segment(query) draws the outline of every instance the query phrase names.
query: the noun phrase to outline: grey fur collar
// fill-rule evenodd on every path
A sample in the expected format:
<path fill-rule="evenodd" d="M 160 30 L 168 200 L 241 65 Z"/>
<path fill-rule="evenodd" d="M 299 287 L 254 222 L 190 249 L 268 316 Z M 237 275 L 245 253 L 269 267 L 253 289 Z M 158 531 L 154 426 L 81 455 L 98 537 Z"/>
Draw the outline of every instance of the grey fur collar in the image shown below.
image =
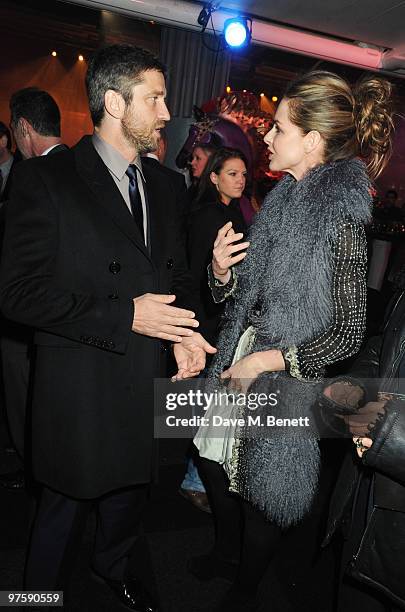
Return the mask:
<path fill-rule="evenodd" d="M 268 195 L 250 230 L 249 239 L 251 243 L 245 261 L 237 268 L 238 286 L 233 299 L 228 302 L 225 312 L 222 331 L 217 344 L 218 352 L 212 364 L 211 375 L 216 376 L 231 362 L 239 338 L 248 325 L 253 324 L 257 333 L 256 348 L 285 347 L 302 344 L 315 336 L 330 324 L 332 313 L 332 285 L 333 263 L 332 250 L 335 237 L 344 222 L 353 221 L 363 224 L 369 220 L 372 200 L 370 192 L 370 184 L 364 163 L 356 159 L 325 164 L 310 171 L 298 182 L 287 174 Z"/>

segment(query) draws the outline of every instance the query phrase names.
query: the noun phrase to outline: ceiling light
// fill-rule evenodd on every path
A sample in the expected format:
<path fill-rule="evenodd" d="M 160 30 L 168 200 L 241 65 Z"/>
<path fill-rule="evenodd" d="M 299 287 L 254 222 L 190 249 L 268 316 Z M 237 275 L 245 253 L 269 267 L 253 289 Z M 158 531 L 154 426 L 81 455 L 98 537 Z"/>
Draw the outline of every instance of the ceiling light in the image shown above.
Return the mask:
<path fill-rule="evenodd" d="M 237 17 L 225 21 L 223 33 L 225 40 L 228 46 L 234 49 L 245 47 L 250 43 L 252 31 L 251 20 L 244 17 Z"/>

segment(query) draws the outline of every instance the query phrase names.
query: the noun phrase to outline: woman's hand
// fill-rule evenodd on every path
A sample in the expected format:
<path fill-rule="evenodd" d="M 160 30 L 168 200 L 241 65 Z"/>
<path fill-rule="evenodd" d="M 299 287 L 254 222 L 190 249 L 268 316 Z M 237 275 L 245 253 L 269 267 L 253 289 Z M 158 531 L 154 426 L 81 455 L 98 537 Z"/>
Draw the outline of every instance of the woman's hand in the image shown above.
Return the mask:
<path fill-rule="evenodd" d="M 373 442 L 372 439 L 368 438 L 360 438 L 354 437 L 353 440 L 354 445 L 355 443 L 357 453 L 360 458 L 362 458 L 365 451 L 366 451 L 371 447 Z"/>
<path fill-rule="evenodd" d="M 386 401 L 380 401 L 378 402 L 369 402 L 364 406 L 360 408 L 353 414 L 342 417 L 348 426 L 350 432 L 354 437 L 359 438 L 368 437 L 372 429 L 374 428 L 377 421 L 380 417 L 385 415 L 385 410 L 384 408 Z"/>
<path fill-rule="evenodd" d="M 352 384 L 350 381 L 337 381 L 328 386 L 323 390 L 323 394 L 329 399 L 345 408 L 357 409 L 364 396 L 364 391 L 360 386 Z"/>
<path fill-rule="evenodd" d="M 222 283 L 225 284 L 230 280 L 230 268 L 237 263 L 243 260 L 247 252 L 239 253 L 248 247 L 250 243 L 246 242 L 238 244 L 233 244 L 243 237 L 243 233 L 235 233 L 232 227 L 232 222 L 227 222 L 218 232 L 214 245 L 212 263 L 213 276 Z M 235 255 L 236 252 L 240 254 Z"/>
<path fill-rule="evenodd" d="M 275 349 L 266 351 L 253 353 L 243 358 L 235 363 L 221 374 L 221 379 L 230 381 L 228 388 L 242 393 L 246 393 L 249 387 L 260 374 L 266 371 L 279 371 L 285 369 L 285 363 L 281 351 Z"/>

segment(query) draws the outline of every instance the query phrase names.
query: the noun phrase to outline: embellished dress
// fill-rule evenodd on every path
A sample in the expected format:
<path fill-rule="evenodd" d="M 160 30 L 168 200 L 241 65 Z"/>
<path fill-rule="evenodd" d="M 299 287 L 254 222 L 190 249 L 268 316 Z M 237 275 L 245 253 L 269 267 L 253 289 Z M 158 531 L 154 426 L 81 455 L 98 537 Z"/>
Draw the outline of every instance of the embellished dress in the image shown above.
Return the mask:
<path fill-rule="evenodd" d="M 367 252 L 364 224 L 369 219 L 371 203 L 370 187 L 364 164 L 358 160 L 346 160 L 321 166 L 310 172 L 298 183 L 290 176 L 284 177 L 267 198 L 252 227 L 248 255 L 225 285 L 219 284 L 208 267 L 208 281 L 215 302 L 227 301 L 223 327 L 217 347 L 218 353 L 209 373 L 209 380 L 218 386 L 220 373 L 236 361 L 254 352 L 276 348 L 282 350 L 287 371 L 263 373 L 253 382 L 248 392 L 280 393 L 279 415 L 285 417 L 313 416 L 311 411 L 321 387 L 327 366 L 351 356 L 359 350 L 364 336 L 366 319 L 366 286 Z M 262 509 L 268 518 L 285 527 L 298 522 L 310 508 L 318 484 L 319 452 L 317 433 L 312 426 L 306 431 L 281 428 L 276 432 L 267 430 L 256 432 L 242 426 L 226 432 L 224 441 L 214 439 L 212 444 L 218 448 L 223 442 L 225 451 L 221 460 L 230 478 L 230 489 Z M 210 444 L 201 428 L 194 441 L 203 456 Z M 258 411 L 265 419 L 269 406 Z"/>

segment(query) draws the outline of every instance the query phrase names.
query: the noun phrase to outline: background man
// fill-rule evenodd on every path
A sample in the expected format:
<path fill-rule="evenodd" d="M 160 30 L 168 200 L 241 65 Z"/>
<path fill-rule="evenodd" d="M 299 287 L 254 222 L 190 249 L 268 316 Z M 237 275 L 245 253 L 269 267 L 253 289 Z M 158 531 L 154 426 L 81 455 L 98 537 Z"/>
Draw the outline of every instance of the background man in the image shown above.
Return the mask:
<path fill-rule="evenodd" d="M 85 505 L 82 500 L 98 499 L 98 524 L 92 566 L 128 607 L 139 612 L 153 612 L 157 607 L 136 576 L 130 561 L 137 539 L 139 522 L 153 468 L 153 378 L 163 374 L 164 341 L 173 342 L 180 378 L 197 374 L 205 365 L 205 351 L 215 352 L 194 329 L 197 325 L 192 311 L 173 306 L 174 299 L 186 305 L 191 285 L 180 238 L 174 190 L 161 173 L 140 164 L 139 155 L 156 148 L 161 129 L 170 118 L 165 102 L 164 66 L 149 53 L 131 45 L 114 45 L 100 50 L 89 64 L 86 81 L 95 134 L 82 139 L 71 151 L 25 162 L 24 181 L 17 180 L 8 213 L 0 275 L 0 304 L 6 316 L 35 328 L 36 360 L 33 385 L 32 431 L 34 477 L 44 485 L 31 540 L 26 569 L 25 588 L 59 588 L 65 583 L 66 556 Z"/>
<path fill-rule="evenodd" d="M 24 159 L 35 157 L 52 153 L 60 152 L 66 149 L 61 140 L 61 118 L 59 109 L 55 101 L 49 93 L 34 87 L 28 87 L 15 92 L 10 99 L 11 126 L 16 144 Z"/>
<path fill-rule="evenodd" d="M 11 171 L 14 159 L 11 150 L 11 138 L 10 131 L 4 123 L 0 121 L 0 202 L 3 202 L 8 196 L 9 186 L 11 182 L 9 180 L 11 175 Z"/>
<path fill-rule="evenodd" d="M 28 327 L 9 321 L 4 321 L 0 340 L 1 346 L 5 401 L 8 423 L 13 443 L 18 453 L 20 466 L 16 471 L 0 475 L 0 485 L 16 490 L 24 486 L 24 475 L 23 466 L 26 413 L 30 365 L 32 350 L 32 332 Z M 28 87 L 15 92 L 10 99 L 10 110 L 12 131 L 17 147 L 24 159 L 45 155 L 52 155 L 68 149 L 61 141 L 61 118 L 58 106 L 49 93 L 34 87 Z M 12 176 L 7 183 L 5 194 L 7 201 L 11 191 Z M 2 214 L 4 218 L 8 204 L 5 200 Z M 12 171 L 13 176 L 15 167 L 13 164 Z"/>
<path fill-rule="evenodd" d="M 159 168 L 170 180 L 173 184 L 180 207 L 184 204 L 184 199 L 186 191 L 186 183 L 184 175 L 181 173 L 171 169 L 164 165 L 168 144 L 165 129 L 160 131 L 161 136 L 158 142 L 157 148 L 143 156 L 142 161 L 143 164 L 148 164 L 156 168 Z"/>

